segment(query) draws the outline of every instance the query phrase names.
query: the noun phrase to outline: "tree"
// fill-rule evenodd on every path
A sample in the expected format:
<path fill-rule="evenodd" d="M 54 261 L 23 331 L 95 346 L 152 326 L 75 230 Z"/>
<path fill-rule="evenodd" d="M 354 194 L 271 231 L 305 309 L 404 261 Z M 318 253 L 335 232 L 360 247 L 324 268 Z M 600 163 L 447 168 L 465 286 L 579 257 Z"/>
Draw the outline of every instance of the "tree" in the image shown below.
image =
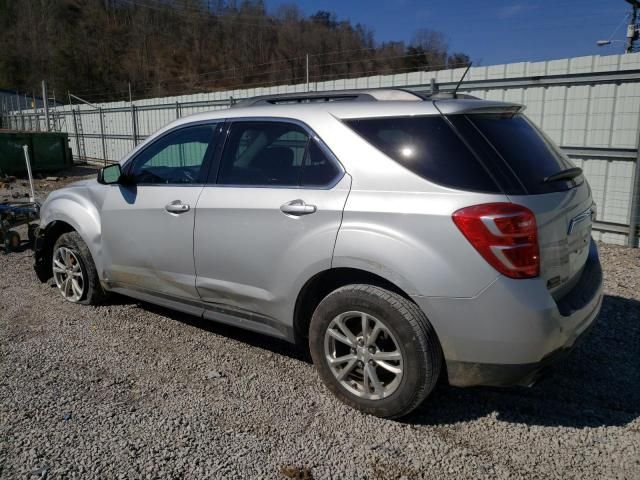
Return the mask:
<path fill-rule="evenodd" d="M 388 42 L 377 45 L 372 30 L 365 26 L 338 19 L 334 13 L 322 9 L 306 18 L 295 5 L 283 5 L 272 15 L 268 14 L 263 0 L 38 0 L 0 0 L 0 87 L 28 91 L 37 90 L 42 79 L 46 79 L 61 99 L 68 90 L 93 102 L 128 99 L 128 84 L 131 83 L 135 97 L 168 95 L 207 90 L 302 82 L 305 77 L 305 55 L 310 54 L 310 75 L 312 81 L 413 70 L 442 68 L 444 62 L 454 66 L 469 60 L 462 52 L 447 57 L 447 46 L 443 34 L 425 29 L 418 31 L 408 46 L 401 42 Z"/>
<path fill-rule="evenodd" d="M 424 69 L 442 69 L 446 68 L 447 51 L 448 47 L 444 35 L 439 32 L 427 29 L 419 29 L 414 35 L 407 50 L 413 52 L 416 56 L 416 61 L 409 62 L 408 66 L 413 66 Z"/>
<path fill-rule="evenodd" d="M 458 52 L 454 52 L 448 56 L 447 61 L 447 68 L 457 68 L 466 67 L 470 65 L 471 61 L 469 56 L 463 53 Z"/>

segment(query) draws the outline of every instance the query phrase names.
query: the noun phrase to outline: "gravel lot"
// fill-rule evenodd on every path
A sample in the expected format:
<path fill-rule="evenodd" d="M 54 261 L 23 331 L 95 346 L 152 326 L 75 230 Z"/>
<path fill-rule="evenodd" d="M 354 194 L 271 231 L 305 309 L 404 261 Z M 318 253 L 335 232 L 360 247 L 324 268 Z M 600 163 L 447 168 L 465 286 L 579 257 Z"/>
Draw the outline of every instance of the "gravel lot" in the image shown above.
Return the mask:
<path fill-rule="evenodd" d="M 640 250 L 601 245 L 607 294 L 600 319 L 589 338 L 549 377 L 530 389 L 459 389 L 442 386 L 413 414 L 399 423 L 359 414 L 336 401 L 322 385 L 309 361 L 287 344 L 122 297 L 114 297 L 110 304 L 96 308 L 67 304 L 50 284 L 39 284 L 32 270 L 31 250 L 0 256 L 0 478 L 317 478 L 640 478 Z"/>

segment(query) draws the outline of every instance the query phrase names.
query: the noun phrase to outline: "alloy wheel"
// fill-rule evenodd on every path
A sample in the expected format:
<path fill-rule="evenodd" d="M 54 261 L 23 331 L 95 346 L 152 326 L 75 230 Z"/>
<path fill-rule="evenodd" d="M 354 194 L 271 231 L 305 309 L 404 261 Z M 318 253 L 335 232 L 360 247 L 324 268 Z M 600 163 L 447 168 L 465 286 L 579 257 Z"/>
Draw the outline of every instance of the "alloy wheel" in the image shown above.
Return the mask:
<path fill-rule="evenodd" d="M 55 283 L 65 299 L 72 302 L 76 302 L 80 301 L 84 292 L 85 284 L 84 274 L 78 256 L 70 249 L 66 247 L 59 247 L 55 252 L 53 258 L 53 266 L 52 266 Z"/>
<path fill-rule="evenodd" d="M 403 374 L 403 356 L 398 342 L 390 330 L 383 321 L 369 314 L 358 311 L 349 311 L 336 316 L 330 323 L 325 333 L 324 344 L 325 357 L 328 365 L 334 376 L 345 389 L 361 398 L 372 400 L 384 399 L 394 393 L 400 384 Z"/>

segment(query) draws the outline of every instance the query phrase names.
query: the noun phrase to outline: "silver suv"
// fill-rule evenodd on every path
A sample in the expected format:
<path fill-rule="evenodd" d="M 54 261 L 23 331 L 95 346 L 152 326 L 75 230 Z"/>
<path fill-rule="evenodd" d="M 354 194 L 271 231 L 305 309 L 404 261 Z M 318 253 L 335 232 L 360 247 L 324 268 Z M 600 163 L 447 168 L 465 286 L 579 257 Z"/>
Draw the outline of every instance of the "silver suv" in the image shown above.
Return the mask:
<path fill-rule="evenodd" d="M 323 382 L 340 400 L 360 410 L 383 417 L 399 417 L 416 408 L 441 379 L 455 386 L 532 384 L 542 369 L 569 350 L 597 317 L 602 302 L 602 275 L 596 248 L 590 234 L 595 211 L 590 188 L 582 174 L 551 141 L 522 114 L 523 106 L 453 95 L 424 96 L 400 90 L 369 90 L 254 98 L 229 109 L 179 119 L 150 137 L 117 164 L 102 168 L 96 180 L 78 182 L 51 194 L 43 205 L 36 247 L 36 270 L 41 280 L 52 278 L 67 301 L 95 305 L 113 291 L 183 312 L 307 345 Z"/>

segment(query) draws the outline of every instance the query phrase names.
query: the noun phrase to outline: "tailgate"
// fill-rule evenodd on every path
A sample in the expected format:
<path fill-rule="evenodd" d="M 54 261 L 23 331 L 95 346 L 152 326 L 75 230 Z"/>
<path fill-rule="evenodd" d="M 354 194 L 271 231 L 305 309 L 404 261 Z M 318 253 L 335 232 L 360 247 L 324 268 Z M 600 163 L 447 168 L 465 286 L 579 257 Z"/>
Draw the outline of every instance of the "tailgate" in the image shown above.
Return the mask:
<path fill-rule="evenodd" d="M 532 210 L 536 217 L 540 254 L 540 274 L 555 298 L 560 299 L 577 283 L 588 256 L 591 232 L 595 210 L 589 186 L 586 181 L 571 190 L 540 195 L 520 196 L 510 196 L 511 200 Z"/>
<path fill-rule="evenodd" d="M 576 284 L 588 256 L 591 231 L 595 210 L 589 185 L 578 168 L 575 175 L 563 176 L 563 172 L 576 171 L 575 166 L 557 146 L 557 145 L 521 113 L 513 115 L 506 111 L 502 113 L 468 115 L 468 119 L 492 147 L 494 151 L 517 179 L 520 185 L 511 192 L 506 192 L 512 202 L 528 207 L 536 216 L 540 254 L 540 273 L 554 297 L 558 300 Z"/>

